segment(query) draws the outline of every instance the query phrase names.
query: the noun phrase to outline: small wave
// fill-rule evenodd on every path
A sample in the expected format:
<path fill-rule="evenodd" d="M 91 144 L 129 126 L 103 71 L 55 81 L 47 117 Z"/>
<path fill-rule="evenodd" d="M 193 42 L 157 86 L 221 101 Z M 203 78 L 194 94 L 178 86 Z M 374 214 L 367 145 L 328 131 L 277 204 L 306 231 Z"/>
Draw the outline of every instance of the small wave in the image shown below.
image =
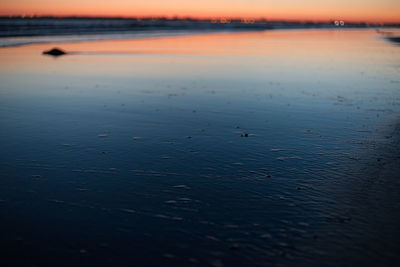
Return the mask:
<path fill-rule="evenodd" d="M 146 32 L 124 33 L 102 34 L 71 35 L 51 36 L 41 36 L 19 37 L 6 37 L 0 38 L 0 47 L 8 47 L 29 45 L 34 44 L 57 43 L 83 42 L 90 41 L 120 40 L 132 39 L 151 38 L 157 38 L 173 36 L 180 36 L 197 34 L 204 33 L 208 33 L 211 31 L 184 31 L 180 30 L 178 31 L 154 31 Z"/>

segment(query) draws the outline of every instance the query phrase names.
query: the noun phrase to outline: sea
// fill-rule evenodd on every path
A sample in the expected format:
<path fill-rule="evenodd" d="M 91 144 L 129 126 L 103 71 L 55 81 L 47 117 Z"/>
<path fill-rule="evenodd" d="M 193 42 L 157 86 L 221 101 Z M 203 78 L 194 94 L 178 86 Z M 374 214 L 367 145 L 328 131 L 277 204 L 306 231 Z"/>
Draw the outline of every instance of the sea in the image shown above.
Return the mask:
<path fill-rule="evenodd" d="M 394 28 L 345 28 L 276 29 L 197 29 L 155 26 L 151 29 L 132 28 L 133 20 L 72 19 L 2 20 L 0 28 L 0 234 L 0 266 L 356 266 L 400 266 L 400 204 L 400 46 L 385 37 L 397 34 Z M 58 58 L 41 53 L 56 46 L 68 53 Z"/>

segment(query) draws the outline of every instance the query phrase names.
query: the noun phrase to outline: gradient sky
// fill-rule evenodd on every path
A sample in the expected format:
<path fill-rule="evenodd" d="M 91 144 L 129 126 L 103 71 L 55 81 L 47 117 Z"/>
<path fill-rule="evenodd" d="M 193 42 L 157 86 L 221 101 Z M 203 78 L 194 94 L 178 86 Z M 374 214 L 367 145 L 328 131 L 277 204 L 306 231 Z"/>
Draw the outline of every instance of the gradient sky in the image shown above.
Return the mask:
<path fill-rule="evenodd" d="M 101 0 L 0 0 L 0 15 L 44 15 L 67 16 L 71 15 L 82 16 L 121 16 L 125 17 L 142 16 L 165 16 L 169 17 L 176 16 L 182 17 L 187 16 L 204 18 L 209 17 L 249 17 L 256 18 L 261 17 L 269 19 L 279 19 L 322 20 L 339 19 L 357 21 L 384 22 L 400 22 L 400 0 L 199 0 Z"/>

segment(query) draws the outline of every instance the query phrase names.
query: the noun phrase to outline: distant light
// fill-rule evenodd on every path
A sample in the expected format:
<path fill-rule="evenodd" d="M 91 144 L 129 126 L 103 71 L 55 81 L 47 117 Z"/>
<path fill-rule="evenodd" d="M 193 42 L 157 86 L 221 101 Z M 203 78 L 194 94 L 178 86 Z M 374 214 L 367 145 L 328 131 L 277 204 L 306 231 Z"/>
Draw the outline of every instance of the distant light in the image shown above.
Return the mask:
<path fill-rule="evenodd" d="M 245 24 L 254 24 L 255 23 L 255 19 L 241 19 L 241 22 Z"/>
<path fill-rule="evenodd" d="M 345 25 L 345 22 L 341 20 L 339 21 L 340 20 L 335 20 L 334 23 L 334 25 L 338 27 L 341 26 L 341 27 Z"/>
<path fill-rule="evenodd" d="M 224 24 L 227 23 L 231 23 L 231 20 L 226 18 L 221 18 L 220 21 L 220 23 Z"/>

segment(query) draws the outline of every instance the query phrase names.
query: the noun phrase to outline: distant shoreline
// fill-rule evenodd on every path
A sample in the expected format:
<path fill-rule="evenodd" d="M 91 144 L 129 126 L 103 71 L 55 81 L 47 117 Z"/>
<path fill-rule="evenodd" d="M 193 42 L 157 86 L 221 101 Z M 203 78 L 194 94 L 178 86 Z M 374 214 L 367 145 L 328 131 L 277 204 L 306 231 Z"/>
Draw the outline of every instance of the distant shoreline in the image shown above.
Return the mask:
<path fill-rule="evenodd" d="M 350 22 L 335 20 L 322 22 L 310 21 L 277 21 L 261 19 L 231 19 L 227 18 L 207 19 L 202 20 L 189 18 L 182 19 L 154 18 L 98 18 L 76 17 L 57 18 L 53 17 L 35 17 L 31 18 L 15 17 L 0 17 L 0 38 L 13 37 L 47 36 L 77 34 L 127 33 L 149 31 L 162 31 L 171 30 L 178 31 L 182 30 L 193 31 L 203 30 L 214 31 L 260 30 L 281 29 L 333 29 L 386 28 L 390 27 L 395 28 L 400 28 L 400 23 L 380 23 Z"/>
<path fill-rule="evenodd" d="M 22 19 L 26 20 L 57 19 L 81 19 L 94 20 L 98 19 L 105 20 L 121 20 L 152 21 L 189 21 L 202 22 L 220 20 L 228 20 L 234 22 L 253 22 L 257 23 L 261 22 L 276 23 L 287 23 L 310 24 L 333 24 L 335 20 L 334 18 L 323 20 L 309 20 L 305 19 L 301 20 L 291 19 L 269 19 L 265 17 L 255 17 L 251 18 L 247 17 L 229 16 L 220 16 L 204 17 L 178 16 L 174 17 L 162 16 L 135 16 L 131 17 L 117 16 L 65 16 L 43 15 L 38 16 L 36 15 L 13 15 L 5 16 L 0 16 L 0 20 L 5 19 Z M 358 25 L 393 26 L 395 25 L 400 26 L 400 21 L 390 21 L 384 22 L 372 21 L 374 22 L 368 21 L 355 20 L 351 21 L 347 20 L 345 24 L 352 25 Z"/>

